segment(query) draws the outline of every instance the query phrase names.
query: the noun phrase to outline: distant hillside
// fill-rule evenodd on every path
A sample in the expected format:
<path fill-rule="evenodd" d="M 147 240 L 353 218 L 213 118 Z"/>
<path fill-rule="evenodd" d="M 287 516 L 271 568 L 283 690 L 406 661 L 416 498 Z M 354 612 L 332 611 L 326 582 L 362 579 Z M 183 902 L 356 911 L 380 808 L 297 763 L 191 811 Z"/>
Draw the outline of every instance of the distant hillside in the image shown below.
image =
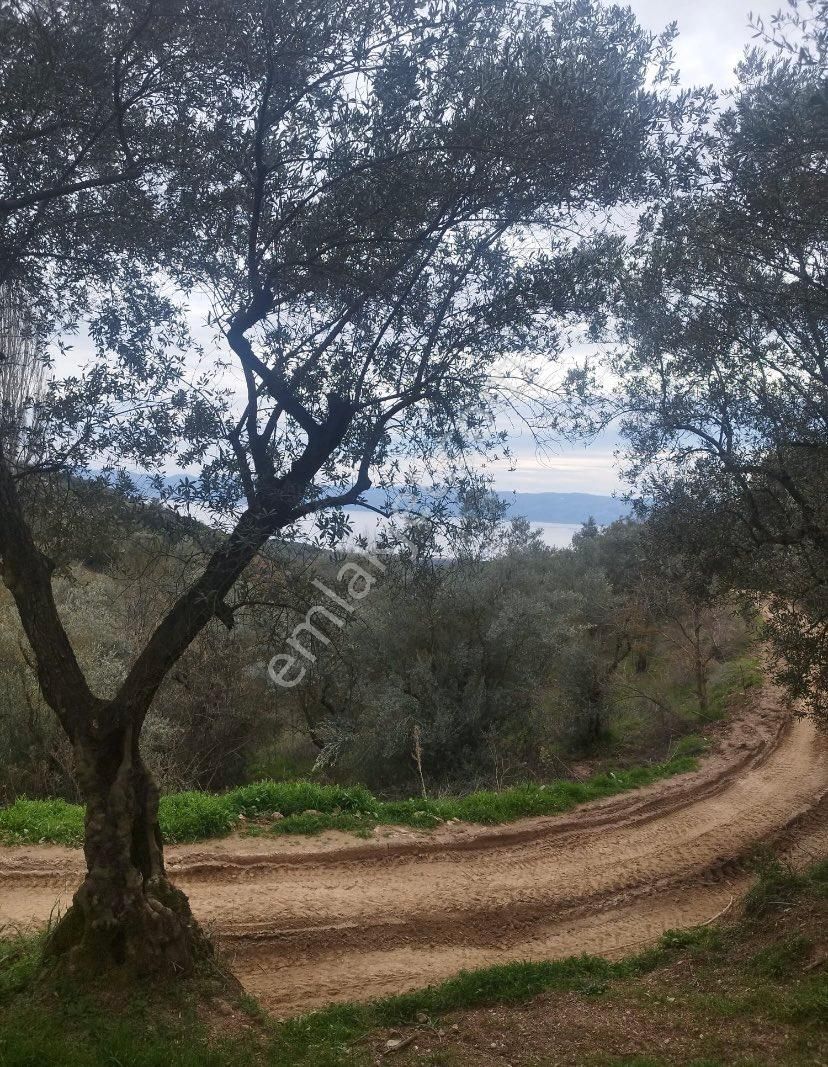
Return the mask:
<path fill-rule="evenodd" d="M 530 493 L 499 490 L 495 494 L 509 505 L 508 517 L 523 516 L 532 522 L 543 523 L 578 524 L 585 522 L 591 517 L 600 525 L 607 525 L 630 514 L 630 507 L 624 502 L 610 496 L 584 493 L 548 492 Z M 364 500 L 373 507 L 382 508 L 386 505 L 386 491 L 376 488 L 363 493 Z M 135 484 L 150 497 L 157 495 L 149 478 L 142 474 L 132 474 Z M 162 481 L 169 486 L 174 486 L 181 476 L 165 476 Z M 345 510 L 360 510 L 357 508 L 349 508 Z"/>

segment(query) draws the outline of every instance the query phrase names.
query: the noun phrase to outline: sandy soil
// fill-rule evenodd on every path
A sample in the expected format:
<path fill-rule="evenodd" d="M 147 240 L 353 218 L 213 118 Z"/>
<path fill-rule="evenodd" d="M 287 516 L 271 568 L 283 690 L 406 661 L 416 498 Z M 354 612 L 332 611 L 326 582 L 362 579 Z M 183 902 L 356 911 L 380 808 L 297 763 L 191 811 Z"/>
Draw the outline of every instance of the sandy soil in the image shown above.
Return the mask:
<path fill-rule="evenodd" d="M 699 770 L 622 796 L 584 806 L 569 815 L 531 819 L 495 828 L 452 824 L 428 834 L 397 828 L 379 828 L 371 842 L 332 832 L 320 838 L 238 837 L 168 849 L 168 869 L 189 896 L 196 914 L 224 943 L 235 972 L 251 993 L 276 1014 L 287 1015 L 338 1000 L 368 999 L 440 981 L 462 969 L 521 959 L 540 959 L 586 952 L 614 955 L 642 946 L 669 928 L 704 922 L 728 906 L 750 880 L 743 861 L 758 844 L 771 841 L 804 854 L 828 850 L 828 747 L 809 722 L 789 719 L 775 690 L 766 686 L 721 732 L 714 750 Z M 42 922 L 55 907 L 66 906 L 83 870 L 80 851 L 47 846 L 0 849 L 0 925 Z"/>

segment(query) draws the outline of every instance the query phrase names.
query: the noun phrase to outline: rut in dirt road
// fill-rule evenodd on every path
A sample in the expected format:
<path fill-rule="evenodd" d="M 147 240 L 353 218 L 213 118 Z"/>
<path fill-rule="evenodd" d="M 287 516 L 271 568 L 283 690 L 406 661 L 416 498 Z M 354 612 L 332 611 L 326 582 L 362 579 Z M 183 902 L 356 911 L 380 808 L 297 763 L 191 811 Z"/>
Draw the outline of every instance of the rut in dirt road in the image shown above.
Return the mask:
<path fill-rule="evenodd" d="M 640 791 L 582 807 L 570 815 L 532 819 L 498 828 L 449 826 L 431 835 L 382 828 L 367 844 L 336 833 L 319 840 L 240 838 L 168 849 L 169 872 L 190 897 L 196 916 L 223 940 L 238 978 L 269 1009 L 283 1015 L 343 999 L 362 999 L 406 990 L 451 976 L 459 970 L 517 959 L 538 959 L 584 952 L 615 954 L 651 941 L 667 928 L 695 924 L 715 914 L 745 887 L 747 877 L 734 862 L 755 846 L 784 832 L 817 840 L 827 825 L 819 799 L 828 793 L 828 758 L 825 743 L 808 721 L 786 721 L 774 690 L 765 688 L 749 710 L 727 727 L 715 753 L 698 772 L 661 782 Z M 0 853 L 0 921 L 29 922 L 46 919 L 58 896 L 66 901 L 78 879 L 82 860 L 75 849 L 7 849 Z"/>

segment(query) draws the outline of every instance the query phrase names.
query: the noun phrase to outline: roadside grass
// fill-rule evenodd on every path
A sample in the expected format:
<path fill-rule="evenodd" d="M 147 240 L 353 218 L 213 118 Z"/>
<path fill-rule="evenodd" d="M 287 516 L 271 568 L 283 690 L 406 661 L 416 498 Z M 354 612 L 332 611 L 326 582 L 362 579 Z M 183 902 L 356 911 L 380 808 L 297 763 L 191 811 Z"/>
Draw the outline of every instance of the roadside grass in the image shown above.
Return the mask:
<path fill-rule="evenodd" d="M 452 819 L 493 825 L 526 817 L 566 812 L 581 803 L 639 788 L 664 778 L 694 770 L 698 766 L 694 754 L 704 750 L 704 739 L 686 736 L 670 760 L 636 768 L 601 773 L 586 781 L 557 780 L 547 784 L 528 784 L 497 791 L 481 791 L 454 798 L 381 801 L 366 788 L 325 785 L 304 780 L 255 782 L 220 794 L 190 791 L 167 795 L 161 798 L 159 819 L 163 835 L 171 843 L 199 840 L 226 835 L 239 828 L 250 833 L 310 834 L 333 829 L 365 833 L 380 825 L 404 825 L 428 830 Z M 21 798 L 0 810 L 0 844 L 51 843 L 75 846 L 83 842 L 83 807 L 60 800 L 35 800 Z"/>
<path fill-rule="evenodd" d="M 16 994 L 24 992 L 32 985 L 40 963 L 42 947 L 46 934 L 45 930 L 33 935 L 26 935 L 14 930 L 0 928 L 0 1007 Z"/>
<path fill-rule="evenodd" d="M 82 842 L 83 834 L 84 810 L 81 805 L 72 804 L 60 799 L 32 800 L 20 796 L 14 803 L 0 809 L 0 844 L 19 844 L 36 842 L 75 845 Z"/>
<path fill-rule="evenodd" d="M 0 1066 L 5 1067 L 243 1067 L 334 1067 L 377 1063 L 395 1040 L 403 1042 L 393 1061 L 401 1066 L 480 1063 L 546 1063 L 537 1053 L 554 1053 L 554 1062 L 603 1065 L 732 1064 L 800 1064 L 824 1062 L 828 1047 L 828 977 L 822 956 L 828 893 L 828 865 L 822 864 L 786 882 L 786 899 L 773 903 L 786 869 L 770 862 L 761 869 L 758 888 L 748 900 L 765 902 L 758 912 L 750 902 L 739 921 L 667 933 L 649 950 L 616 962 L 586 955 L 557 961 L 514 963 L 466 973 L 427 989 L 362 1005 L 346 1004 L 282 1022 L 271 1020 L 246 996 L 229 1005 L 206 979 L 162 989 L 140 989 L 116 1002 L 109 989 L 89 990 L 35 979 L 41 938 L 0 938 Z M 631 1017 L 636 1028 L 623 1029 Z"/>

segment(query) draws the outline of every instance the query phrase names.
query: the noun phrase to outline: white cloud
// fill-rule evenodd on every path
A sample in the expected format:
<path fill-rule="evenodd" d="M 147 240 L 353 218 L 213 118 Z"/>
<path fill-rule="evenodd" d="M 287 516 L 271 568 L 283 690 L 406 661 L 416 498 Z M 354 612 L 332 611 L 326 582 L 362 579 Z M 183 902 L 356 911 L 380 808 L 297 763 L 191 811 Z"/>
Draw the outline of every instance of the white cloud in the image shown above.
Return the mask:
<path fill-rule="evenodd" d="M 515 450 L 512 464 L 500 461 L 489 464 L 486 469 L 497 489 L 537 492 L 553 491 L 609 494 L 623 487 L 615 467 L 611 445 L 607 439 L 600 439 L 593 444 L 579 448 L 569 448 L 553 454 L 539 455 L 535 452 Z"/>
<path fill-rule="evenodd" d="M 678 23 L 679 37 L 675 45 L 676 59 L 684 84 L 713 84 L 720 87 L 731 86 L 735 83 L 734 69 L 751 37 L 749 22 L 750 10 L 763 17 L 766 23 L 779 6 L 778 0 L 751 3 L 746 0 L 627 0 L 643 26 L 653 32 L 659 32 L 674 19 Z"/>

